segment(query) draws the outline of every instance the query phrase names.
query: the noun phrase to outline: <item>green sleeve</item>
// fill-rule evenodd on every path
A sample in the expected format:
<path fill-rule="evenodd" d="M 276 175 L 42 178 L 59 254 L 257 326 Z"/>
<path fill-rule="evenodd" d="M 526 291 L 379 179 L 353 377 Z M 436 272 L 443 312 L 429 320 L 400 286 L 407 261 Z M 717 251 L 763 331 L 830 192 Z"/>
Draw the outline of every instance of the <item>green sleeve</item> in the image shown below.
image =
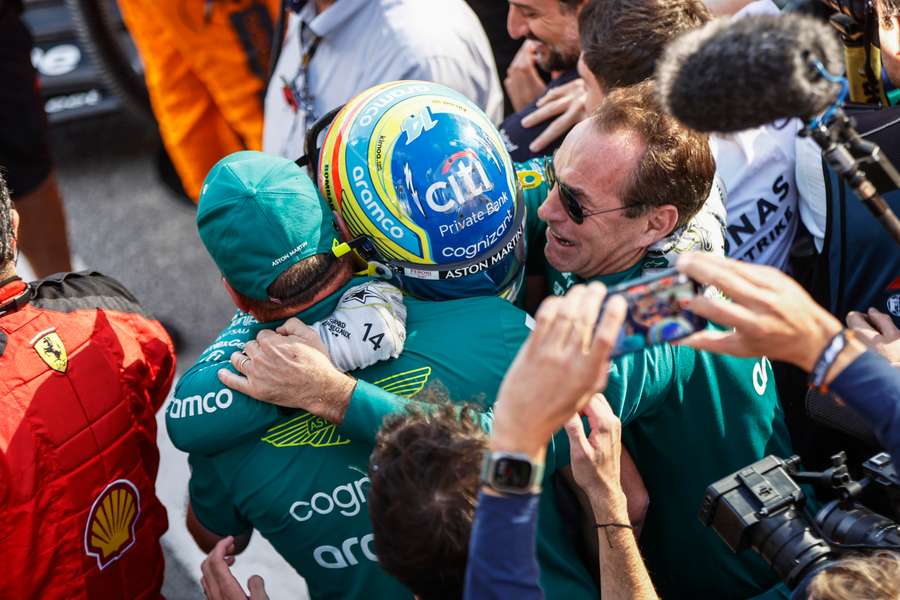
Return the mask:
<path fill-rule="evenodd" d="M 613 411 L 625 426 L 640 416 L 653 410 L 664 402 L 679 375 L 672 346 L 669 343 L 650 347 L 638 352 L 622 355 L 611 362 L 607 387 L 603 392 Z"/>
<path fill-rule="evenodd" d="M 538 216 L 538 210 L 549 194 L 550 188 L 546 181 L 545 168 L 548 157 L 542 157 L 515 164 L 516 171 L 522 191 L 526 210 L 526 238 L 528 253 L 526 273 L 530 275 L 539 275 L 544 273 L 543 249 L 546 239 L 546 225 Z"/>
<path fill-rule="evenodd" d="M 386 417 L 396 414 L 401 414 L 409 410 L 418 410 L 427 412 L 433 409 L 436 405 L 409 399 L 386 391 L 368 382 L 358 380 L 339 431 L 352 439 L 374 443 L 376 435 Z M 476 415 L 482 428 L 486 431 L 490 431 L 492 419 L 492 410 L 478 410 Z"/>
<path fill-rule="evenodd" d="M 218 380 L 218 371 L 223 367 L 235 372 L 229 361 L 231 353 L 242 348 L 247 339 L 253 339 L 261 328 L 258 323 L 247 324 L 241 321 L 243 313 L 237 313 L 231 324 L 200 357 L 197 362 L 180 378 L 173 396 L 166 408 L 166 424 L 169 435 L 174 445 L 181 450 L 190 453 L 212 454 L 250 437 L 258 436 L 285 414 L 278 406 L 260 402 L 225 386 Z"/>
<path fill-rule="evenodd" d="M 622 355 L 611 362 L 607 387 L 603 392 L 613 411 L 619 418 L 624 426 L 659 406 L 665 401 L 678 374 L 673 349 L 669 344 L 650 347 L 640 352 Z M 550 454 L 550 447 L 554 450 L 555 467 L 560 468 L 569 464 L 571 459 L 568 436 L 563 428 L 554 437 L 548 450 L 548 458 Z M 587 419 L 582 419 L 586 431 L 591 431 Z"/>
<path fill-rule="evenodd" d="M 213 458 L 194 454 L 190 454 L 189 459 L 191 474 L 189 485 L 189 495 L 191 508 L 199 521 L 205 528 L 214 533 L 221 536 L 233 535 L 237 536 L 251 531 L 254 527 L 242 517 L 232 502 L 231 496 L 226 485 L 218 475 Z"/>

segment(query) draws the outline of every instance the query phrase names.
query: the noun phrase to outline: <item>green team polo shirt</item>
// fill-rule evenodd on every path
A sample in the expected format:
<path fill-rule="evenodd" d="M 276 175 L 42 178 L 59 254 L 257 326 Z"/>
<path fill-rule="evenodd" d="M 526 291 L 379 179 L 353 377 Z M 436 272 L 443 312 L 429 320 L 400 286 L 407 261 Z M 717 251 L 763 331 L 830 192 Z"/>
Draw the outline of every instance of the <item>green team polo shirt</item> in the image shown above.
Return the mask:
<path fill-rule="evenodd" d="M 701 525 L 698 515 L 705 490 L 710 484 L 770 454 L 786 458 L 793 454 L 771 367 L 767 358 L 738 358 L 669 345 L 662 345 L 619 357 L 612 362 L 605 396 L 623 424 L 623 441 L 632 456 L 648 490 L 650 505 L 639 544 L 658 592 L 664 598 L 748 598 L 762 594 L 778 583 L 775 573 L 750 549 L 739 555 L 733 554 L 712 529 Z M 534 273 L 537 256 L 553 295 L 562 295 L 575 284 L 586 282 L 576 275 L 557 271 L 543 259 L 543 245 L 546 225 L 537 218 L 537 210 L 550 190 L 543 180 L 543 158 L 517 166 L 526 196 L 527 218 L 535 228 L 529 230 L 529 267 Z M 659 266 L 647 257 L 626 270 L 593 278 L 610 286 L 641 277 L 644 268 Z M 568 459 L 566 435 L 556 435 L 558 465 Z M 530 185 L 523 181 L 522 172 L 529 173 Z M 784 587 L 767 597 L 781 597 Z"/>
<path fill-rule="evenodd" d="M 261 323 L 239 311 L 228 326 L 180 380 L 165 413 L 169 434 L 177 448 L 190 453 L 191 477 L 189 488 L 191 504 L 200 523 L 219 535 L 236 535 L 257 529 L 306 580 L 312 598 L 411 598 L 411 593 L 377 567 L 366 500 L 369 481 L 366 474 L 372 442 L 386 412 L 354 410 L 368 401 L 414 399 L 424 390 L 437 389 L 455 402 L 472 402 L 487 410 L 493 403 L 502 378 L 529 332 L 525 313 L 499 297 L 483 297 L 432 303 L 407 298 L 407 339 L 401 356 L 354 373 L 360 379 L 342 428 L 302 411 L 289 411 L 253 400 L 220 384 L 216 372 L 229 365 L 230 354 L 265 328 L 276 328 L 281 322 Z M 539 551 L 543 585 L 549 598 L 597 598 L 599 592 L 576 552 L 576 543 L 559 514 L 551 485 L 540 506 Z M 309 324 L 330 315 L 345 290 L 366 280 L 357 279 L 297 317 Z M 555 453 L 548 452 L 548 472 L 552 472 Z"/>

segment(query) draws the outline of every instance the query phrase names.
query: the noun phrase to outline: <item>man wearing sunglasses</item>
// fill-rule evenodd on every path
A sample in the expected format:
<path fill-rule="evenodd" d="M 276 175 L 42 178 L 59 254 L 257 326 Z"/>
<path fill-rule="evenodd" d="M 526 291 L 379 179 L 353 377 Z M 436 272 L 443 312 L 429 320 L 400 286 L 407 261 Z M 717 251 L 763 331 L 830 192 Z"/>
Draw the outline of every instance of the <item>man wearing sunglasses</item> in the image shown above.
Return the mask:
<path fill-rule="evenodd" d="M 625 427 L 623 437 L 649 492 L 650 506 L 640 542 L 654 581 L 664 598 L 746 598 L 760 594 L 776 583 L 776 576 L 757 557 L 733 555 L 711 530 L 705 529 L 695 518 L 707 485 L 769 454 L 790 456 L 791 448 L 770 365 L 766 358 L 736 358 L 697 352 L 687 347 L 660 345 L 614 359 L 605 396 Z M 660 265 L 666 251 L 676 253 L 683 246 L 705 248 L 702 229 L 691 224 L 708 199 L 716 168 L 705 136 L 687 130 L 663 113 L 654 99 L 652 82 L 613 92 L 590 119 L 576 126 L 564 141 L 547 171 L 542 161 L 525 164 L 519 174 L 528 207 L 527 223 L 540 216 L 545 243 L 539 244 L 540 231 L 529 239 L 529 266 L 535 276 L 540 269 L 557 296 L 576 283 L 595 280 L 612 285 L 637 278 Z M 401 410 L 408 402 L 403 398 L 383 397 L 370 405 L 361 394 L 329 393 L 325 381 L 347 381 L 339 371 L 326 378 L 321 370 L 314 374 L 300 361 L 284 361 L 277 366 L 261 357 L 252 364 L 258 375 L 271 368 L 282 386 L 265 390 L 265 381 L 250 375 L 248 393 L 256 398 L 291 407 L 301 407 L 326 418 L 343 417 L 342 431 L 351 436 L 366 435 L 359 415 L 381 416 Z M 259 340 L 270 352 L 303 344 L 298 336 Z M 295 386 L 308 385 L 314 375 L 321 390 L 313 406 L 299 397 Z M 567 440 L 558 434 L 556 467 L 561 467 Z"/>

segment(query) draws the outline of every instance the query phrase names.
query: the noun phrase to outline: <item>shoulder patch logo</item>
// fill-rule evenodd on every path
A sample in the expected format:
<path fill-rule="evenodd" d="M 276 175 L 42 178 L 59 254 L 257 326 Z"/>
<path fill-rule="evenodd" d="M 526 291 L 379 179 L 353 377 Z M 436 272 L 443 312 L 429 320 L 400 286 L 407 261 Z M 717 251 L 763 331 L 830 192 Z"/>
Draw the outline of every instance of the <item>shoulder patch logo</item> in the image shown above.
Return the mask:
<path fill-rule="evenodd" d="M 35 335 L 30 342 L 30 343 L 38 355 L 49 368 L 60 373 L 65 373 L 67 369 L 67 354 L 66 349 L 61 339 L 53 327 Z"/>
<path fill-rule="evenodd" d="M 432 367 L 422 367 L 415 369 L 403 372 L 372 382 L 376 386 L 380 387 L 386 391 L 406 398 L 410 398 L 414 396 L 424 388 L 428 381 L 432 371 Z"/>
<path fill-rule="evenodd" d="M 140 515 L 140 494 L 135 485 L 127 479 L 119 479 L 109 484 L 96 498 L 87 519 L 84 537 L 85 553 L 97 559 L 98 567 L 102 570 L 121 557 L 135 542 L 135 527 Z"/>
<path fill-rule="evenodd" d="M 276 447 L 292 447 L 301 446 L 328 447 L 349 444 L 351 440 L 337 434 L 335 425 L 321 418 L 311 414 L 305 413 L 268 429 L 265 436 L 260 440 Z"/>

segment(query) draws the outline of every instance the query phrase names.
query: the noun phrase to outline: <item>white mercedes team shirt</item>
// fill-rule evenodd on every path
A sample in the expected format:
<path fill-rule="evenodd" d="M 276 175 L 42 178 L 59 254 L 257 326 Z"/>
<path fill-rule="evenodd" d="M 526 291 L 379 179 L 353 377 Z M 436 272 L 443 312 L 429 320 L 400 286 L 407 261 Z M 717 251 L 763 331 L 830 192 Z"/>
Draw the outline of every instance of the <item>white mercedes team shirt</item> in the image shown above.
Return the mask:
<path fill-rule="evenodd" d="M 476 16 L 463 0 L 339 0 L 317 15 L 314 2 L 307 2 L 299 15 L 290 13 L 283 48 L 266 93 L 264 111 L 263 152 L 294 159 L 304 154 L 303 144 L 306 130 L 315 120 L 373 85 L 396 80 L 412 79 L 436 82 L 459 91 L 484 110 L 496 124 L 502 119 L 503 95 L 487 36 Z M 312 116 L 302 109 L 296 111 L 285 98 L 286 83 L 301 95 L 311 98 Z M 303 53 L 312 55 L 305 73 L 301 66 Z"/>

